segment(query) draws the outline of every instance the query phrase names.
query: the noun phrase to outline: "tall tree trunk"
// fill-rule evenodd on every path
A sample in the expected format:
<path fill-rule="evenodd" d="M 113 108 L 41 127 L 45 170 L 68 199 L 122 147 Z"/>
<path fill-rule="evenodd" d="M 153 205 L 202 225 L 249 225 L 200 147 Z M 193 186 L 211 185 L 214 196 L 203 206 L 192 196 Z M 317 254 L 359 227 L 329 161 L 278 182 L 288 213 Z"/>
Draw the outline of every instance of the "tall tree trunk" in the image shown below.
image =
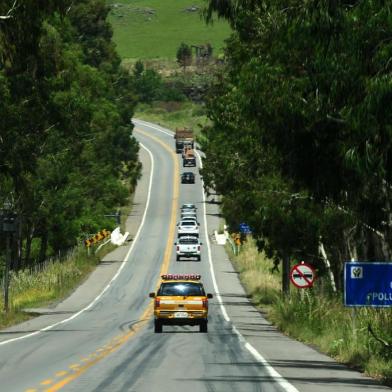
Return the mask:
<path fill-rule="evenodd" d="M 385 201 L 385 205 L 384 210 L 386 211 L 387 219 L 386 217 L 387 223 L 384 232 L 384 238 L 382 242 L 382 246 L 383 252 L 385 256 L 385 260 L 390 260 L 392 257 L 392 250 L 391 246 L 392 234 L 392 212 L 390 200 L 391 185 L 389 185 L 385 179 L 383 179 L 381 188 L 384 196 Z"/>
<path fill-rule="evenodd" d="M 319 251 L 322 257 L 324 262 L 329 276 L 331 287 L 334 293 L 338 292 L 337 291 L 334 275 L 331 269 L 331 267 L 330 262 L 328 258 L 323 244 L 320 239 L 319 246 Z"/>
<path fill-rule="evenodd" d="M 9 232 L 5 234 L 6 236 L 6 258 L 4 276 L 4 310 L 7 314 L 8 313 L 9 309 L 9 278 L 11 265 L 12 253 L 12 234 Z"/>

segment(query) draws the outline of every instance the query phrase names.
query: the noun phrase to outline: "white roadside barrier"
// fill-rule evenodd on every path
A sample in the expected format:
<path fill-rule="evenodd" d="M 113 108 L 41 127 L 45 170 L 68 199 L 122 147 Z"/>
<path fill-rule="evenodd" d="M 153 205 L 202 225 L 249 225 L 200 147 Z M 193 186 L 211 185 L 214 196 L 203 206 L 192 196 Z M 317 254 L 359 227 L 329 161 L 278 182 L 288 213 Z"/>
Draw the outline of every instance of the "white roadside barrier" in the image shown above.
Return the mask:
<path fill-rule="evenodd" d="M 118 227 L 112 231 L 110 240 L 112 244 L 120 246 L 124 243 L 129 235 L 129 232 L 125 232 L 124 234 L 121 234 L 120 229 L 120 227 Z"/>

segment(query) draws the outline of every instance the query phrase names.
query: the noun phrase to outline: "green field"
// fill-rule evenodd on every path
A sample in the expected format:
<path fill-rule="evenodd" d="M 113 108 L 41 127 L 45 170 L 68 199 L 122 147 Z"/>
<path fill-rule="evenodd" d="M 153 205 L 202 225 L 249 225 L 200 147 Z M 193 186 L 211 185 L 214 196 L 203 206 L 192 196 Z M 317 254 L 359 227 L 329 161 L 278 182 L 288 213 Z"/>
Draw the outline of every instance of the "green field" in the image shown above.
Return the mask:
<path fill-rule="evenodd" d="M 205 3 L 203 0 L 124 0 L 120 1 L 109 1 L 112 7 L 109 19 L 113 27 L 114 33 L 114 40 L 117 46 L 117 51 L 123 59 L 150 59 L 154 58 L 175 59 L 177 49 L 182 41 L 190 45 L 198 45 L 210 43 L 214 50 L 214 55 L 221 53 L 224 39 L 230 35 L 230 29 L 226 22 L 217 21 L 211 26 L 207 26 L 200 16 L 200 11 Z M 194 6 L 198 9 L 193 11 L 189 10 Z"/>

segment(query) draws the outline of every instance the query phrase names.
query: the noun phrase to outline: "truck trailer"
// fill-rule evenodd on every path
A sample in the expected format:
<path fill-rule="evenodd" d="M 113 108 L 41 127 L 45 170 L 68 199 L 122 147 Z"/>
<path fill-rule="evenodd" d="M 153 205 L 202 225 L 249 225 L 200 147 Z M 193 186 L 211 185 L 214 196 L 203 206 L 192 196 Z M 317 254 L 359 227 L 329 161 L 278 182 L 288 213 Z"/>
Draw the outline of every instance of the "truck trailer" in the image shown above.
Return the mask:
<path fill-rule="evenodd" d="M 194 147 L 194 143 L 193 132 L 191 129 L 187 128 L 183 127 L 185 128 L 176 128 L 176 131 L 174 135 L 175 141 L 176 154 L 177 153 L 182 153 L 183 150 L 185 146 L 188 146 L 193 149 Z"/>

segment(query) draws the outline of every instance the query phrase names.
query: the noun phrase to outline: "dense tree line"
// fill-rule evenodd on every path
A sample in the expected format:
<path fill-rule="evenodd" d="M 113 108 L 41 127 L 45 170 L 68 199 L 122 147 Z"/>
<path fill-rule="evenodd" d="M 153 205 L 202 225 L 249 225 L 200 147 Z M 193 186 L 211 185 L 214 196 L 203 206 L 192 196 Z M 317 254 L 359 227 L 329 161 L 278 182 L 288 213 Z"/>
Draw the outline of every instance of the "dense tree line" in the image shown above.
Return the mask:
<path fill-rule="evenodd" d="M 104 217 L 125 202 L 141 171 L 137 160 L 138 144 L 132 136 L 132 126 L 130 122 L 135 104 L 131 78 L 122 68 L 114 47 L 111 28 L 106 20 L 109 10 L 104 0 L 57 1 L 47 0 L 3 0 L 0 5 L 0 162 L 0 209 L 8 201 L 20 219 L 20 229 L 16 237 L 15 268 L 26 266 L 74 245 L 89 233 L 94 233 L 111 224 L 110 218 Z M 4 254 L 4 238 L 0 238 L 0 259 Z"/>
<path fill-rule="evenodd" d="M 353 258 L 359 260 L 390 260 L 392 255 L 392 211 L 391 207 L 392 185 L 392 77 L 392 6 L 383 0 L 342 1 L 334 0 L 304 2 L 300 0 L 209 0 L 205 12 L 206 19 L 210 21 L 217 16 L 228 20 L 233 30 L 225 48 L 226 64 L 224 71 L 217 75 L 207 107 L 213 125 L 204 131 L 201 139 L 206 156 L 203 173 L 206 183 L 223 195 L 223 212 L 231 227 L 236 230 L 240 221 L 247 221 L 253 229 L 260 248 L 278 260 L 286 256 L 315 263 L 321 272 L 326 268 L 325 257 L 330 260 L 337 283 L 341 283 L 343 262 Z"/>

